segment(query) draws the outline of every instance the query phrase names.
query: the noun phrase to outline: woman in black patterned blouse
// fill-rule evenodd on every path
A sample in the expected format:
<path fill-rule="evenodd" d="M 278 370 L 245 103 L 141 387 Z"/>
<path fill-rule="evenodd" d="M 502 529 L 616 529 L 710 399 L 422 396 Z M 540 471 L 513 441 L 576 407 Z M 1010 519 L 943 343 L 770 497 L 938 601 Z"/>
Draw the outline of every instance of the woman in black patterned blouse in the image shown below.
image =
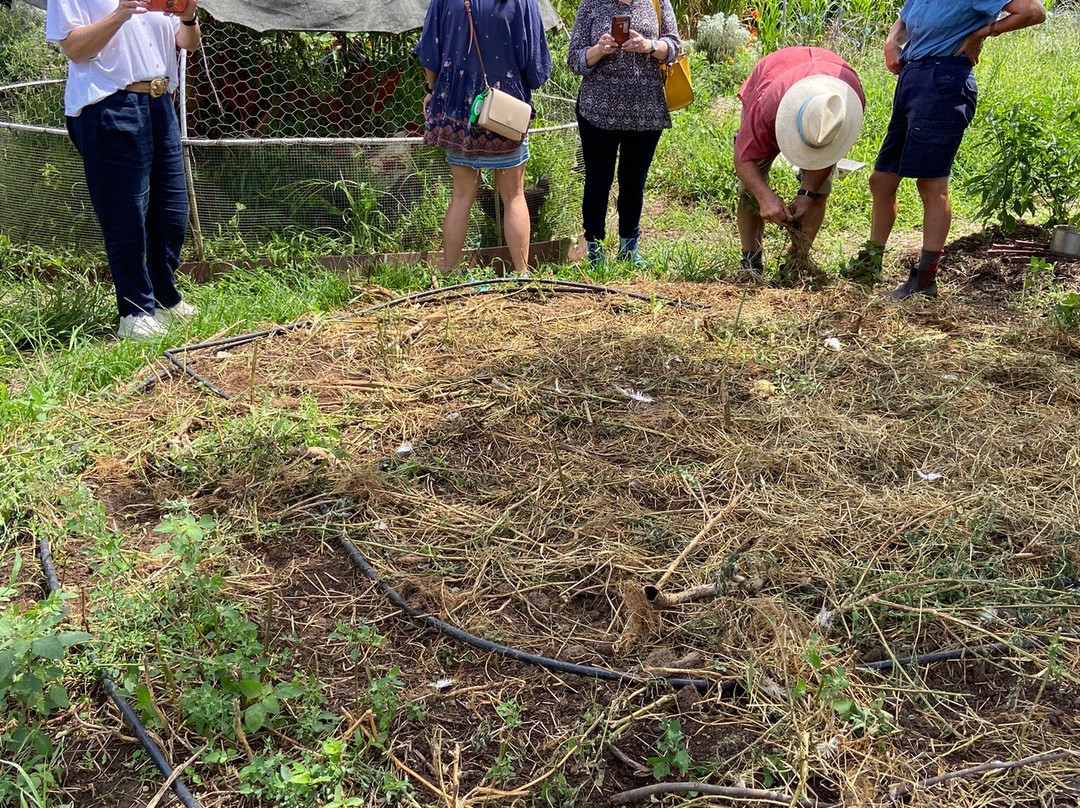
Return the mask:
<path fill-rule="evenodd" d="M 603 242 L 608 199 L 618 163 L 619 194 L 617 200 L 620 243 L 618 258 L 642 267 L 645 263 L 637 248 L 645 182 L 662 130 L 672 125 L 666 101 L 661 64 L 673 64 L 682 46 L 670 0 L 659 0 L 660 20 L 652 0 L 582 0 L 572 31 L 568 59 L 569 68 L 583 77 L 577 101 L 577 115 L 585 169 L 585 181 L 582 207 L 583 225 L 591 266 L 605 261 Z M 620 46 L 612 35 L 613 19 L 617 15 L 629 15 L 629 36 Z"/>

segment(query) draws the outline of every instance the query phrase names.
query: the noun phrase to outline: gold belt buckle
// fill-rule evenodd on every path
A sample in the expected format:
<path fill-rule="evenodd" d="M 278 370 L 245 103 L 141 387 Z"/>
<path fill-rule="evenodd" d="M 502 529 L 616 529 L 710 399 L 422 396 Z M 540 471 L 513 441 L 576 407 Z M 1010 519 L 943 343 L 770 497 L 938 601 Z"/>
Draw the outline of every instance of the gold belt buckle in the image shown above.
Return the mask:
<path fill-rule="evenodd" d="M 149 82 L 149 93 L 152 98 L 157 98 L 162 96 L 168 92 L 169 81 L 168 78 L 155 78 Z"/>

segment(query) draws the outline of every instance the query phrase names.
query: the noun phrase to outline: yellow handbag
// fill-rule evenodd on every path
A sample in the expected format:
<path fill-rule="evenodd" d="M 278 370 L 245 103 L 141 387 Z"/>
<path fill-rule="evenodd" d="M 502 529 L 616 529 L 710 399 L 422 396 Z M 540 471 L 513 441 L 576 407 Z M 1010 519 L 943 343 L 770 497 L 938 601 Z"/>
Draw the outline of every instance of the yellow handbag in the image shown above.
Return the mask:
<path fill-rule="evenodd" d="M 662 64 L 661 68 L 665 78 L 665 92 L 668 109 L 672 111 L 681 109 L 689 105 L 694 99 L 689 61 L 685 53 L 680 51 L 677 55 L 675 62 L 670 65 Z M 658 20 L 658 30 L 663 36 L 661 10 L 659 0 L 652 0 Z"/>

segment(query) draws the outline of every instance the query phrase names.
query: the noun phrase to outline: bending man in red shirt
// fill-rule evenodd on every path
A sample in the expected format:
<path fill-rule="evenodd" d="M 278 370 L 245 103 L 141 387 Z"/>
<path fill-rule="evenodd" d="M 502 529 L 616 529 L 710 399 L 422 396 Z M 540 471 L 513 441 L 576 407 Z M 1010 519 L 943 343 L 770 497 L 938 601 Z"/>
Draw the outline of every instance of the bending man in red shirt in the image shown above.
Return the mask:
<path fill-rule="evenodd" d="M 737 94 L 743 104 L 741 124 L 735 138 L 734 164 L 740 183 L 737 217 L 742 253 L 741 266 L 759 274 L 763 269 L 763 244 L 764 222 L 801 230 L 801 240 L 808 251 L 822 224 L 836 162 L 847 154 L 859 135 L 866 99 L 857 73 L 832 51 L 813 47 L 789 47 L 762 58 Z M 799 170 L 800 188 L 790 206 L 768 186 L 768 173 L 778 153 Z"/>

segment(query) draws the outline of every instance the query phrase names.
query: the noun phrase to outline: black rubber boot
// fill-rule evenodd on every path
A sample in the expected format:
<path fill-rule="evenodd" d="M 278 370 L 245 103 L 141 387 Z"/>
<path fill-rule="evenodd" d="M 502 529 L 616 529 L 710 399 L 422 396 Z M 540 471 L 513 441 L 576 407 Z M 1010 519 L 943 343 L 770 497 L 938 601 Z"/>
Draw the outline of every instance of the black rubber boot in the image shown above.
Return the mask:
<path fill-rule="evenodd" d="M 929 298 L 938 298 L 938 292 L 936 281 L 936 277 L 942 252 L 923 250 L 920 259 L 918 267 L 911 271 L 906 282 L 891 293 L 895 300 L 903 300 L 919 294 Z"/>

